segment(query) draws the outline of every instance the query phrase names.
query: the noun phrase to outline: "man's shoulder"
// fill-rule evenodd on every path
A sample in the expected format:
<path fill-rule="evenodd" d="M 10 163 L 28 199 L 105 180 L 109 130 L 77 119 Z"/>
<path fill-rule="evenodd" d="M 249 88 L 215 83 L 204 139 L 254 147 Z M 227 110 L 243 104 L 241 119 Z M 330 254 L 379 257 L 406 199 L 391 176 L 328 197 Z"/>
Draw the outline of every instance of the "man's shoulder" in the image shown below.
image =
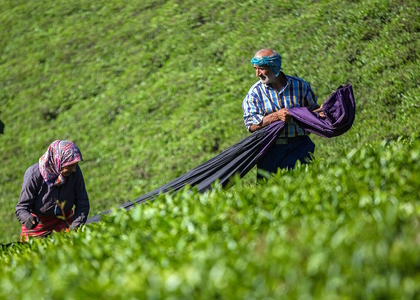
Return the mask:
<path fill-rule="evenodd" d="M 305 80 L 295 75 L 296 76 L 288 75 L 285 74 L 286 78 L 291 81 L 300 82 L 306 84 L 304 85 L 309 85 L 309 83 Z"/>
<path fill-rule="evenodd" d="M 257 81 L 257 82 L 253 84 L 249 90 L 248 94 L 253 93 L 255 93 L 259 90 L 264 87 L 262 82 L 261 81 Z"/>

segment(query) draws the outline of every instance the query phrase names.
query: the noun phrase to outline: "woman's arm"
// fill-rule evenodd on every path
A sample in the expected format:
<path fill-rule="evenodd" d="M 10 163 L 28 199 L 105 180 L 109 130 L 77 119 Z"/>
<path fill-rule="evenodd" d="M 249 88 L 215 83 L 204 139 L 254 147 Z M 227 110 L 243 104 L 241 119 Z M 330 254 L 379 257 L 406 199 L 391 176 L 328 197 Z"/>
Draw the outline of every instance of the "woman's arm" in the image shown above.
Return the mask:
<path fill-rule="evenodd" d="M 73 220 L 70 226 L 71 229 L 74 229 L 85 223 L 87 219 L 90 208 L 89 200 L 85 185 L 84 179 L 81 170 L 79 166 L 77 166 L 76 173 L 76 177 L 77 177 L 75 185 L 75 210 Z"/>
<path fill-rule="evenodd" d="M 31 217 L 30 213 L 32 209 L 37 196 L 40 189 L 40 184 L 42 184 L 42 180 L 41 183 L 38 177 L 37 179 L 36 172 L 37 168 L 33 166 L 30 166 L 25 173 L 23 181 L 22 188 L 18 203 L 16 206 L 15 213 L 19 221 L 23 224 Z"/>

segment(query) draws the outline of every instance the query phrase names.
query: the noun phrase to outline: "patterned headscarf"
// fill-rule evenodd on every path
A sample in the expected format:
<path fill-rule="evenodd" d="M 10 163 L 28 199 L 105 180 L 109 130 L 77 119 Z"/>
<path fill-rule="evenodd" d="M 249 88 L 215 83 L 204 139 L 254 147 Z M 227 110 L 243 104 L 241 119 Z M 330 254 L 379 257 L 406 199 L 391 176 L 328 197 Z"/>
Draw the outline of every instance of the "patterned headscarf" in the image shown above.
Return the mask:
<path fill-rule="evenodd" d="M 275 75 L 277 77 L 282 69 L 281 66 L 281 61 L 282 59 L 281 55 L 276 52 L 273 55 L 269 56 L 254 57 L 251 61 L 251 64 L 254 65 L 258 66 L 267 65 Z"/>
<path fill-rule="evenodd" d="M 59 173 L 63 167 L 68 166 L 83 160 L 81 153 L 79 149 L 73 142 L 65 140 L 57 140 L 51 143 L 47 151 L 43 154 L 39 160 L 39 166 L 40 172 L 45 181 L 48 185 L 59 186 L 65 182 L 65 177 Z"/>

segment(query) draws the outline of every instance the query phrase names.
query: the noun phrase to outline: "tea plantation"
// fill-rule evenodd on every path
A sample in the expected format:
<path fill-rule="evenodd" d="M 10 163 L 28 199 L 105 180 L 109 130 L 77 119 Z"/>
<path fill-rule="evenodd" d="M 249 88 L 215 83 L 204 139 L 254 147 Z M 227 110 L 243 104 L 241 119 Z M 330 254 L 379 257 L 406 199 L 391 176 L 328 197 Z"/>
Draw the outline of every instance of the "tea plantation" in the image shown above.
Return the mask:
<path fill-rule="evenodd" d="M 240 299 L 420 299 L 420 128 L 420 11 L 416 0 L 306 1 L 158 1 L 8 1 L 0 1 L 0 119 L 5 125 L 0 141 L 0 244 L 15 243 L 0 249 L 0 299 Z M 88 225 L 77 232 L 55 234 L 45 239 L 19 244 L 20 225 L 14 214 L 25 170 L 37 161 L 53 140 L 66 138 L 77 143 L 85 159 L 81 164 L 91 205 L 90 216 L 136 198 L 166 183 L 216 155 L 248 135 L 242 121 L 242 101 L 249 88 L 258 80 L 249 61 L 257 50 L 268 46 L 282 54 L 284 73 L 304 78 L 310 83 L 321 104 L 341 83 L 352 83 L 357 111 L 353 129 L 339 137 L 331 139 L 310 136 L 317 145 L 314 163 L 288 171 L 282 171 L 261 184 L 255 184 L 255 169 L 228 190 L 217 187 L 203 195 L 189 187 L 174 195 L 163 195 L 128 212 L 116 209 L 100 223 Z"/>

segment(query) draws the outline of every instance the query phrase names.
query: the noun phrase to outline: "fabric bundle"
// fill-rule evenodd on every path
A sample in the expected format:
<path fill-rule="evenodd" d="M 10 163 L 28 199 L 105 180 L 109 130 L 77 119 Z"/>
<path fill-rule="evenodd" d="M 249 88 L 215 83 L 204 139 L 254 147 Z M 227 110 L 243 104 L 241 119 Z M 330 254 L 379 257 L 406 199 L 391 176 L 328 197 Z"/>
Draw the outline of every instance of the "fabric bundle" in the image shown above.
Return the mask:
<path fill-rule="evenodd" d="M 237 174 L 242 178 L 250 170 L 275 142 L 284 125 L 283 121 L 277 121 L 255 132 L 235 145 L 183 175 L 164 185 L 134 200 L 119 206 L 127 210 L 131 209 L 135 204 L 139 204 L 155 198 L 159 193 L 174 193 L 188 185 L 195 187 L 202 193 L 210 189 L 212 184 L 217 181 L 223 186 L 227 185 L 231 177 Z M 319 114 L 311 111 L 307 107 L 290 108 L 289 112 L 300 125 L 308 131 L 322 137 L 330 138 L 338 136 L 348 131 L 351 127 L 354 121 L 355 115 L 355 105 L 352 87 L 351 85 L 342 85 L 334 92 L 329 97 L 323 104 L 322 109 L 326 118 L 320 118 Z M 101 215 L 109 213 L 109 210 L 87 219 L 87 223 L 99 222 Z"/>

